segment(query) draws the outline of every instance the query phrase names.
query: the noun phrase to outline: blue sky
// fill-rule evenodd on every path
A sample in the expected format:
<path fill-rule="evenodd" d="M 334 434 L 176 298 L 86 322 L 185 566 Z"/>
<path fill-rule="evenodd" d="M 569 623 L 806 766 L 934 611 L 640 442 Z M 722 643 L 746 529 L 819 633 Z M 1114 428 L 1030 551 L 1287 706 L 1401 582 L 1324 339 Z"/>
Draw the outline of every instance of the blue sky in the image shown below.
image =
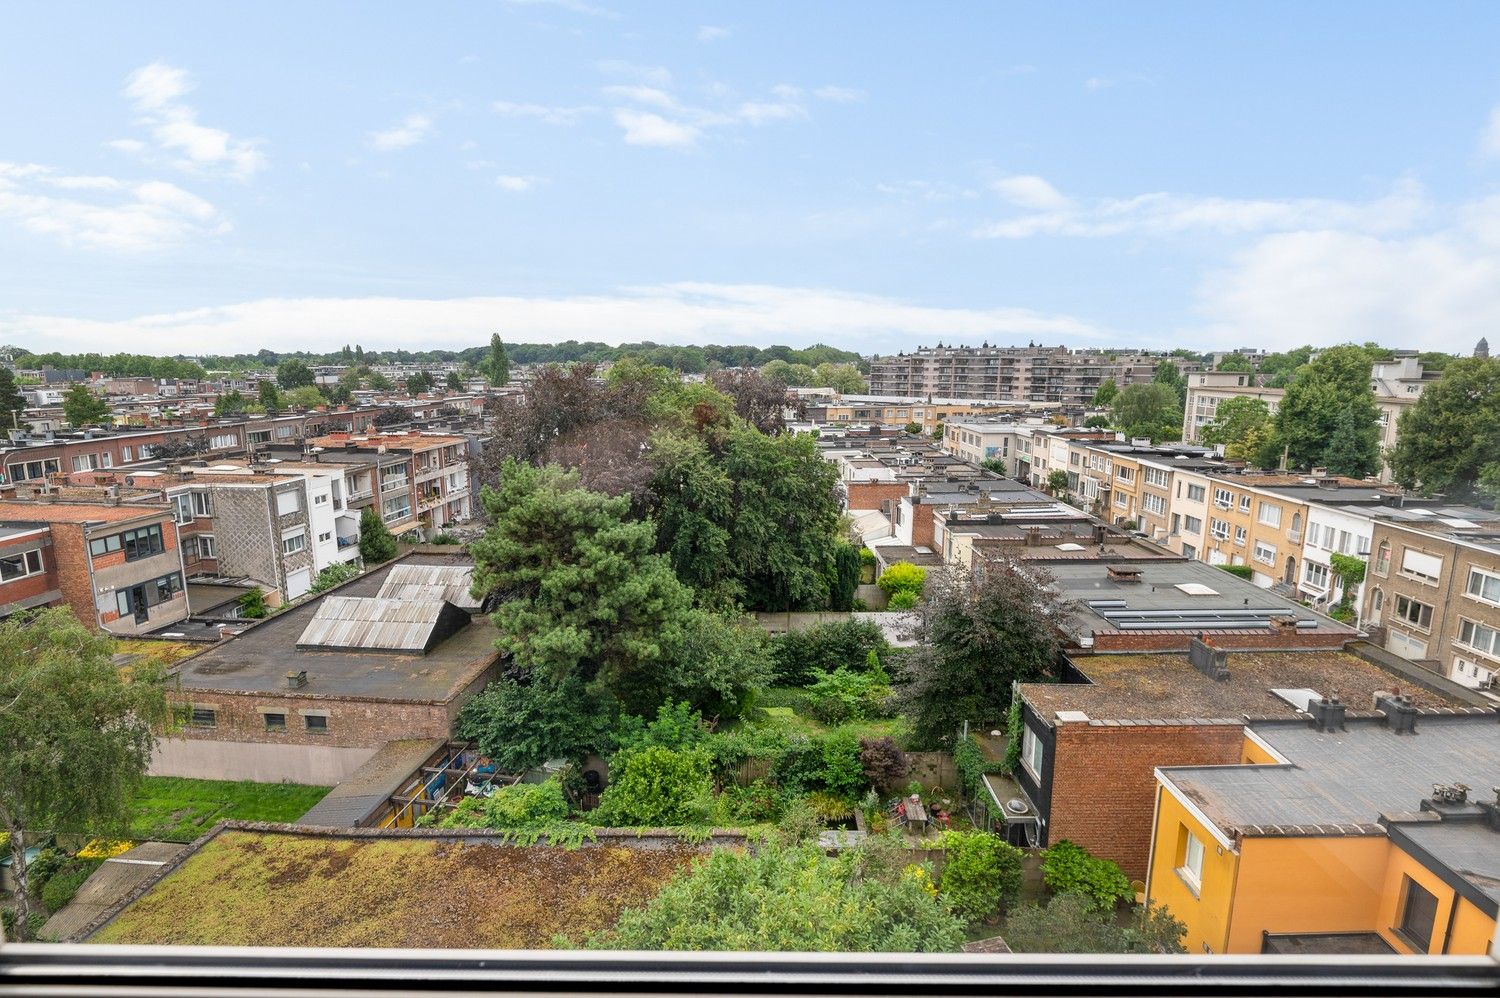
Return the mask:
<path fill-rule="evenodd" d="M 1355 339 L 1464 352 L 1500 326 L 1500 4 L 1264 4 L 777 4 L 631 5 L 600 0 L 491 0 L 447 5 L 8 4 L 0 46 L 0 341 L 40 348 L 183 352 L 364 346 L 464 347 L 498 331 L 510 341 L 827 342 L 872 353 L 938 341 L 1269 348 Z"/>

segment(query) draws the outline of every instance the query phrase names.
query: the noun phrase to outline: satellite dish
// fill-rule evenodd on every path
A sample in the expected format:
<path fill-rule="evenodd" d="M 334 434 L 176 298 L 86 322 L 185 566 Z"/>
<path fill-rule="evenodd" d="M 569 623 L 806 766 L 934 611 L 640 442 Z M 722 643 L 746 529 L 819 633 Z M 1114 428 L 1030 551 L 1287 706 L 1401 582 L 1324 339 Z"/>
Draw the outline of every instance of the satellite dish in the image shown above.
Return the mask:
<path fill-rule="evenodd" d="M 1006 807 L 1007 811 L 1017 814 L 1024 814 L 1027 810 L 1027 806 L 1025 802 L 1019 799 L 1013 798 L 1007 801 Z"/>

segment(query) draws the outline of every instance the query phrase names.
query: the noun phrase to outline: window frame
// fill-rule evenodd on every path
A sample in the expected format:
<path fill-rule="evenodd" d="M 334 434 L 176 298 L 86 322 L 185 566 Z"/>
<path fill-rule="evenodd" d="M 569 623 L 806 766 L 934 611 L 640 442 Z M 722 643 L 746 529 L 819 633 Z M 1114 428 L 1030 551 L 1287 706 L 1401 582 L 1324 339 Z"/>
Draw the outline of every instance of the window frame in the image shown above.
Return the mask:
<path fill-rule="evenodd" d="M 1180 862 L 1175 868 L 1177 873 L 1196 895 L 1200 894 L 1203 886 L 1203 866 L 1206 850 L 1204 842 L 1186 825 L 1179 826 L 1183 837 Z"/>
<path fill-rule="evenodd" d="M 1418 952 L 1423 954 L 1430 953 L 1440 907 L 1437 896 L 1408 875 L 1403 874 L 1403 884 L 1400 911 L 1393 931 Z M 1422 902 L 1422 909 L 1430 908 L 1430 916 L 1426 918 L 1426 924 L 1415 931 L 1412 924 L 1414 912 L 1413 900 Z M 1420 918 L 1424 912 L 1416 911 Z"/>

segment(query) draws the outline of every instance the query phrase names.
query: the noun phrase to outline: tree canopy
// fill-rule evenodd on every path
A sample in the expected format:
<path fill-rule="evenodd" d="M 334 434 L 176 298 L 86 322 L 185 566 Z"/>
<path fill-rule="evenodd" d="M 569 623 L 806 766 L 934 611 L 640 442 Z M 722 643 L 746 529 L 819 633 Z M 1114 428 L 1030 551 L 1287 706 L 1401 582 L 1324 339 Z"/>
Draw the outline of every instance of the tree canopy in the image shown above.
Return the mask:
<path fill-rule="evenodd" d="M 64 833 L 90 835 L 122 831 L 129 824 L 129 805 L 151 759 L 156 729 L 166 722 L 167 708 L 160 667 L 147 662 L 135 665 L 127 681 L 113 662 L 113 639 L 84 627 L 66 608 L 17 613 L 0 622 L 0 828 L 9 832 L 13 874 L 18 878 L 16 931 L 26 933 L 31 897 L 25 873 L 25 853 L 32 838 Z"/>
<path fill-rule="evenodd" d="M 315 377 L 309 366 L 303 361 L 296 359 L 289 359 L 278 364 L 276 374 L 278 384 L 284 389 L 292 389 L 304 386 L 312 386 L 315 382 Z"/>
<path fill-rule="evenodd" d="M 88 386 L 82 383 L 74 383 L 63 397 L 63 406 L 64 418 L 74 427 L 97 425 L 105 422 L 109 419 L 111 411 L 109 404 L 91 391 Z"/>
<path fill-rule="evenodd" d="M 1500 357 L 1458 359 L 1449 364 L 1439 380 L 1427 386 L 1417 401 L 1399 419 L 1397 441 L 1389 456 L 1397 484 L 1429 494 L 1442 493 L 1457 499 L 1487 495 L 1482 485 L 1486 474 L 1500 480 Z"/>
<path fill-rule="evenodd" d="M 1173 385 L 1157 382 L 1129 385 L 1116 395 L 1111 406 L 1111 417 L 1115 426 L 1131 438 L 1149 438 L 1156 442 L 1179 439 L 1181 433 L 1182 405 L 1177 389 Z"/>
<path fill-rule="evenodd" d="M 1285 449 L 1289 467 L 1302 468 L 1326 465 L 1331 444 L 1342 423 L 1348 428 L 1340 440 L 1340 451 L 1336 455 L 1343 467 L 1379 466 L 1378 412 L 1370 386 L 1371 359 L 1364 347 L 1345 345 L 1323 350 L 1316 359 L 1299 370 L 1281 402 L 1275 418 L 1276 442 Z"/>

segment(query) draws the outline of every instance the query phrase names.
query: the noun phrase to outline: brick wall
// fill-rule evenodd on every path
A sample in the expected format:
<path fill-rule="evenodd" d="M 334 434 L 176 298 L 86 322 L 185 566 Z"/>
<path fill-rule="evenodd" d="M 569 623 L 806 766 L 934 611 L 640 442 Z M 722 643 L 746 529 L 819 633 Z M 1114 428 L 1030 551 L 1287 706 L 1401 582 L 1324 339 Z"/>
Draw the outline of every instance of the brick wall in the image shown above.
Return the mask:
<path fill-rule="evenodd" d="M 886 502 L 899 503 L 900 499 L 908 494 L 908 487 L 904 483 L 882 482 L 851 482 L 846 484 L 849 510 L 864 511 L 870 510 L 883 511 L 882 503 Z"/>
<path fill-rule="evenodd" d="M 1131 879 L 1145 879 L 1154 814 L 1155 767 L 1193 765 L 1225 765 L 1239 763 L 1244 736 L 1241 725 L 1191 725 L 1144 722 L 1110 724 L 1073 722 L 1057 724 L 1052 773 L 1051 806 L 1047 838 L 1049 844 L 1067 838 L 1094 854 L 1117 862 Z"/>
<path fill-rule="evenodd" d="M 914 521 L 912 525 L 912 546 L 934 548 L 934 537 L 936 520 L 943 515 L 941 507 L 934 505 L 915 505 L 914 510 Z"/>
<path fill-rule="evenodd" d="M 51 551 L 56 569 L 57 585 L 66 603 L 82 623 L 91 628 L 98 627 L 99 622 L 89 565 L 89 555 L 82 525 L 70 523 L 52 523 L 51 528 L 53 543 Z"/>
<path fill-rule="evenodd" d="M 1219 630 L 1209 634 L 1209 640 L 1215 647 L 1233 651 L 1339 649 L 1357 636 L 1353 631 L 1311 631 Z M 1195 634 L 1182 631 L 1155 630 L 1124 632 L 1095 632 L 1093 650 L 1097 653 L 1120 652 L 1163 652 L 1186 651 Z"/>
<path fill-rule="evenodd" d="M 171 696 L 174 706 L 213 708 L 217 715 L 214 728 L 188 727 L 173 734 L 186 739 L 225 742 L 314 745 L 338 747 L 377 747 L 390 740 L 404 738 L 445 738 L 451 735 L 450 705 L 443 703 L 397 702 L 283 694 L 278 692 L 242 693 L 185 689 Z M 327 733 L 308 733 L 300 711 L 327 711 Z M 267 732 L 262 709 L 286 714 L 285 732 Z"/>

